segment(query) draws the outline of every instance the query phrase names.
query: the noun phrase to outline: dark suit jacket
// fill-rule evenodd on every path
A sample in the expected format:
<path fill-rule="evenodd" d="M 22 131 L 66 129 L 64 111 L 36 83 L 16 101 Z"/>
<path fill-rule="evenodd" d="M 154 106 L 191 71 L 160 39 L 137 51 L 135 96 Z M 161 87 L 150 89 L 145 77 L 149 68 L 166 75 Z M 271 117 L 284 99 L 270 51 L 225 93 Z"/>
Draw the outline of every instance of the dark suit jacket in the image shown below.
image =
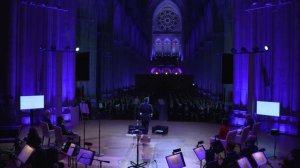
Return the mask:
<path fill-rule="evenodd" d="M 42 121 L 47 123 L 50 130 L 54 129 L 53 128 L 53 125 L 50 119 L 45 117 L 44 117 Z"/>
<path fill-rule="evenodd" d="M 62 134 L 65 135 L 73 135 L 73 132 L 67 129 L 65 125 L 61 124 L 62 125 L 56 125 L 59 126 L 62 130 Z"/>
<path fill-rule="evenodd" d="M 139 108 L 139 112 L 141 113 L 141 120 L 148 121 L 152 120 L 151 119 L 151 115 L 153 111 L 152 105 L 147 103 L 142 103 Z"/>

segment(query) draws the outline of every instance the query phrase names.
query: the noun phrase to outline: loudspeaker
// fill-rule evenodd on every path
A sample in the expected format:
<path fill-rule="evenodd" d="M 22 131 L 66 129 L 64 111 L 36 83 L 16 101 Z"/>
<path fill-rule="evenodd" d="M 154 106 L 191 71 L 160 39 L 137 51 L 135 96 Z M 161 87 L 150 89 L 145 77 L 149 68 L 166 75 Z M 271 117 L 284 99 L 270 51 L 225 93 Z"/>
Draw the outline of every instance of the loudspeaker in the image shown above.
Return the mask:
<path fill-rule="evenodd" d="M 168 133 L 168 126 L 156 125 L 157 126 L 153 126 L 152 129 L 152 133 L 161 134 L 165 135 L 166 134 Z"/>
<path fill-rule="evenodd" d="M 126 133 L 131 134 L 135 134 L 139 133 L 139 130 L 141 134 L 146 134 L 147 132 L 147 130 L 141 126 L 131 125 L 129 125 L 128 128 L 128 132 Z"/>
<path fill-rule="evenodd" d="M 85 52 L 81 53 L 77 53 L 76 56 L 76 80 L 79 81 L 88 81 L 89 79 L 89 52 Z"/>
<path fill-rule="evenodd" d="M 222 83 L 225 84 L 232 84 L 233 82 L 233 54 L 228 54 L 224 53 L 222 59 Z"/>

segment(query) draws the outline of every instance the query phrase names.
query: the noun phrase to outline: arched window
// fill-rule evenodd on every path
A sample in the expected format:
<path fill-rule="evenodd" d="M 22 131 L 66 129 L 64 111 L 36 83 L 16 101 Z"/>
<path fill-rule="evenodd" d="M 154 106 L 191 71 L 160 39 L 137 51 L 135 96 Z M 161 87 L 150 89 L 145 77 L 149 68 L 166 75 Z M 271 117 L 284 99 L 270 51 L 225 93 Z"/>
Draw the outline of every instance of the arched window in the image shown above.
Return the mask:
<path fill-rule="evenodd" d="M 176 55 L 177 56 L 179 52 L 179 43 L 178 39 L 174 39 L 172 42 L 172 55 Z"/>
<path fill-rule="evenodd" d="M 170 0 L 164 0 L 157 6 L 153 14 L 152 23 L 152 38 L 153 40 L 152 45 L 153 43 L 152 52 L 154 55 L 151 56 L 157 56 L 159 52 L 160 53 L 164 56 L 182 56 L 181 50 L 182 28 L 182 18 L 181 13 L 177 5 Z"/>
<path fill-rule="evenodd" d="M 160 39 L 159 38 L 155 40 L 155 45 L 154 49 L 155 51 L 154 52 L 156 56 L 160 56 L 162 53 L 162 43 Z"/>

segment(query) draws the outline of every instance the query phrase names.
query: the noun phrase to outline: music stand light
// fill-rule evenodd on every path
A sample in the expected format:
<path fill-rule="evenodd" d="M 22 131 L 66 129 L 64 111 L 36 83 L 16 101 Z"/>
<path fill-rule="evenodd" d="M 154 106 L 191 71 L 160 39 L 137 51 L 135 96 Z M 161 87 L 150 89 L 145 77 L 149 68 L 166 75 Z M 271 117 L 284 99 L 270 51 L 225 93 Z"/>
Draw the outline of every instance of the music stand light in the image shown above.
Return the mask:
<path fill-rule="evenodd" d="M 71 144 L 71 142 L 67 141 L 68 142 L 64 142 L 61 148 L 61 150 L 63 153 L 67 153 L 69 148 Z"/>
<path fill-rule="evenodd" d="M 186 166 L 183 156 L 182 152 L 178 152 L 180 153 L 171 154 L 173 155 L 166 156 L 166 160 L 169 168 L 182 168 Z"/>
<path fill-rule="evenodd" d="M 239 168 L 252 168 L 252 167 L 248 159 L 246 158 L 248 157 L 243 157 L 237 160 L 237 164 Z"/>
<path fill-rule="evenodd" d="M 90 150 L 82 148 L 81 147 L 77 156 L 77 162 L 81 163 L 82 164 L 90 166 L 92 163 L 94 159 L 95 151 Z"/>
<path fill-rule="evenodd" d="M 202 162 L 206 157 L 206 153 L 205 149 L 203 145 L 197 145 L 199 146 L 193 149 L 193 150 L 200 162 L 200 167 L 202 167 Z"/>
<path fill-rule="evenodd" d="M 181 152 L 181 148 L 176 148 L 178 149 L 174 149 L 172 152 L 172 154 L 180 153 Z"/>
<path fill-rule="evenodd" d="M 25 145 L 19 154 L 17 158 L 17 162 L 16 163 L 19 168 L 22 164 L 25 164 L 30 157 L 34 151 L 35 149 L 29 146 L 30 145 Z"/>

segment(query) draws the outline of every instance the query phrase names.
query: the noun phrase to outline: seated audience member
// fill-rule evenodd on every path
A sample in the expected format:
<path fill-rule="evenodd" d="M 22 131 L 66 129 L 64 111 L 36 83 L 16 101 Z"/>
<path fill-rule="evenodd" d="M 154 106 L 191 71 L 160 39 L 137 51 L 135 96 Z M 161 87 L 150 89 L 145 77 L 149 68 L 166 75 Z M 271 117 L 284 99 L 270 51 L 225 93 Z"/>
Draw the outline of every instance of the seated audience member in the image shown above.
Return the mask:
<path fill-rule="evenodd" d="M 64 135 L 68 135 L 73 138 L 75 142 L 79 142 L 80 144 L 80 136 L 72 132 L 71 130 L 67 129 L 67 128 L 64 124 L 64 118 L 62 116 L 58 116 L 57 119 L 57 126 L 61 128 L 63 136 Z"/>
<path fill-rule="evenodd" d="M 24 139 L 28 145 L 36 149 L 39 149 L 41 146 L 42 140 L 39 135 L 37 129 L 33 127 L 31 127 L 27 135 L 28 136 L 24 138 Z"/>
<path fill-rule="evenodd" d="M 58 116 L 57 119 L 57 126 L 61 128 L 62 130 L 62 134 L 65 135 L 73 135 L 74 133 L 70 130 L 68 130 L 64 124 L 64 120 L 62 116 Z"/>
<path fill-rule="evenodd" d="M 227 146 L 227 154 L 222 163 L 221 167 L 224 168 L 232 168 L 235 162 L 239 157 L 239 155 L 234 151 L 235 145 L 236 144 L 231 144 L 230 142 Z"/>
<path fill-rule="evenodd" d="M 44 114 L 44 116 L 42 120 L 43 122 L 47 123 L 50 130 L 54 129 L 53 128 L 53 125 L 50 118 L 51 114 L 52 113 L 48 110 L 46 110 Z"/>
<path fill-rule="evenodd" d="M 283 160 L 283 165 L 282 163 L 281 168 L 298 168 L 300 164 L 300 148 L 296 148 L 296 149 L 291 150 L 287 157 Z"/>
<path fill-rule="evenodd" d="M 246 143 L 246 145 L 244 149 L 242 151 L 241 149 L 240 155 L 248 157 L 246 156 L 248 156 L 258 151 L 258 147 L 255 144 L 256 140 L 255 136 L 251 136 L 251 135 L 247 138 Z"/>
<path fill-rule="evenodd" d="M 220 127 L 218 135 L 214 136 L 216 137 L 211 137 L 210 139 L 210 143 L 214 142 L 216 139 L 226 139 L 227 133 L 228 133 L 230 129 L 228 123 L 228 119 L 224 119 L 226 118 L 222 119 L 222 126 Z"/>
<path fill-rule="evenodd" d="M 251 114 L 247 114 L 246 116 L 246 120 L 245 127 L 250 126 L 250 128 L 251 130 L 255 122 Z"/>

